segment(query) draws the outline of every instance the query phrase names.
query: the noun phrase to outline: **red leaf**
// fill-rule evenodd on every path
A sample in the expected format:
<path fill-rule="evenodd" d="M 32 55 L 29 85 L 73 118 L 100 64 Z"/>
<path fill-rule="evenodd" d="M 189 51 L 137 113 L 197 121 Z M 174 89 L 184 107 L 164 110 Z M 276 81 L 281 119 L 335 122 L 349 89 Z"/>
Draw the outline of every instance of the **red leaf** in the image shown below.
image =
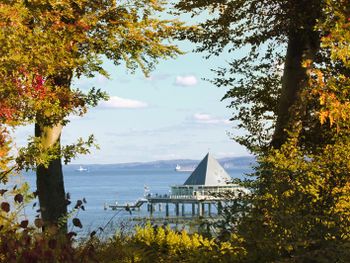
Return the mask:
<path fill-rule="evenodd" d="M 75 206 L 75 209 L 77 209 L 84 203 L 80 200 L 77 200 L 77 202 Z"/>
<path fill-rule="evenodd" d="M 19 203 L 22 203 L 23 201 L 23 195 L 19 194 L 16 194 L 14 198 L 15 201 Z"/>
<path fill-rule="evenodd" d="M 77 218 L 73 218 L 72 223 L 73 221 L 73 225 L 77 227 L 82 228 L 82 226 L 81 221 Z"/>
<path fill-rule="evenodd" d="M 76 236 L 78 235 L 74 232 L 70 232 L 65 235 L 68 237 L 66 238 L 71 239 L 75 236 Z"/>
<path fill-rule="evenodd" d="M 10 204 L 6 202 L 2 202 L 1 205 L 1 209 L 6 212 L 9 212 L 10 210 Z"/>
<path fill-rule="evenodd" d="M 21 220 L 20 227 L 25 228 L 27 228 L 29 221 L 27 220 L 23 220 L 22 222 Z"/>
<path fill-rule="evenodd" d="M 41 228 L 43 225 L 43 220 L 40 218 L 36 218 L 34 221 L 34 223 L 37 228 Z"/>

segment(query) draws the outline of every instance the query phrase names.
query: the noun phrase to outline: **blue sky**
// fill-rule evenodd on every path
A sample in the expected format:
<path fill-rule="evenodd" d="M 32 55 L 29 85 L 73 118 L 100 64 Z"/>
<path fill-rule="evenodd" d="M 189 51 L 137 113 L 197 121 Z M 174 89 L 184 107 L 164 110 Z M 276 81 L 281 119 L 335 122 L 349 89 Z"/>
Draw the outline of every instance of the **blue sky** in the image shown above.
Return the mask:
<path fill-rule="evenodd" d="M 249 154 L 244 148 L 233 141 L 227 134 L 228 132 L 237 134 L 232 123 L 228 121 L 231 115 L 232 109 L 226 108 L 230 101 L 220 101 L 227 89 L 217 87 L 201 78 L 210 78 L 214 76 L 210 69 L 226 65 L 224 57 L 217 57 L 207 60 L 202 58 L 202 54 L 192 53 L 193 45 L 189 43 L 181 43 L 181 49 L 187 53 L 175 59 L 160 62 L 148 79 L 139 71 L 134 74 L 129 73 L 121 66 L 116 67 L 107 60 L 104 65 L 110 74 L 110 80 L 100 76 L 93 79 L 80 79 L 74 81 L 74 86 L 85 91 L 92 87 L 100 88 L 108 92 L 110 96 L 110 101 L 102 103 L 97 107 L 91 110 L 83 117 L 73 117 L 70 122 L 64 129 L 62 136 L 63 144 L 72 143 L 79 137 L 87 138 L 90 134 L 94 134 L 101 150 L 93 150 L 92 154 L 78 157 L 73 163 L 89 164 L 94 163 L 117 163 L 162 160 L 183 158 L 200 159 L 210 150 L 218 158 L 232 156 L 244 156 Z M 18 145 L 23 144 L 27 135 L 32 133 L 34 127 L 23 127 L 17 133 L 17 139 Z"/>

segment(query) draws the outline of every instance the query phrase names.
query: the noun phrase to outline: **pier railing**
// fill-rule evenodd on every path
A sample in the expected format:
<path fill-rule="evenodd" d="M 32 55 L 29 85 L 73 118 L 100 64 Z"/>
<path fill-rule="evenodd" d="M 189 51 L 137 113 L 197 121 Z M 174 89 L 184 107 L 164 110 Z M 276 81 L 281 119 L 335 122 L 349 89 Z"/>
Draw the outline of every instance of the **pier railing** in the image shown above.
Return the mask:
<path fill-rule="evenodd" d="M 210 195 L 203 195 L 199 194 L 195 195 L 160 195 L 156 194 L 158 195 L 147 195 L 145 198 L 149 201 L 156 201 L 154 200 L 161 201 L 169 201 L 169 202 L 177 200 L 194 200 L 198 201 L 203 200 L 221 200 L 222 198 L 216 196 Z"/>

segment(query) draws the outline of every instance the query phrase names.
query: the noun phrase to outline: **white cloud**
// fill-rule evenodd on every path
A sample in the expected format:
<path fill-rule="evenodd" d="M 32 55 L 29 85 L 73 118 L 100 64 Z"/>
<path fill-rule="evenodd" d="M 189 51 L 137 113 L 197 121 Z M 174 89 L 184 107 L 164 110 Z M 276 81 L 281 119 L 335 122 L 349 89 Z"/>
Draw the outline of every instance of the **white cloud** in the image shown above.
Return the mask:
<path fill-rule="evenodd" d="M 112 108 L 129 109 L 144 108 L 148 106 L 148 104 L 144 102 L 136 100 L 128 99 L 115 96 L 111 96 L 109 100 L 107 101 L 100 102 L 99 106 L 103 107 L 104 108 Z"/>
<path fill-rule="evenodd" d="M 195 115 L 194 113 L 194 119 L 198 121 L 208 121 L 212 120 L 212 119 L 211 115 L 207 114 L 200 113 L 196 113 Z"/>
<path fill-rule="evenodd" d="M 177 76 L 175 81 L 175 85 L 182 86 L 194 86 L 198 84 L 198 82 L 197 78 L 193 75 L 188 75 L 184 76 Z"/>
<path fill-rule="evenodd" d="M 230 124 L 230 121 L 226 119 L 216 118 L 218 117 L 213 117 L 212 115 L 203 113 L 197 113 L 193 115 L 193 118 L 196 123 L 211 124 Z"/>

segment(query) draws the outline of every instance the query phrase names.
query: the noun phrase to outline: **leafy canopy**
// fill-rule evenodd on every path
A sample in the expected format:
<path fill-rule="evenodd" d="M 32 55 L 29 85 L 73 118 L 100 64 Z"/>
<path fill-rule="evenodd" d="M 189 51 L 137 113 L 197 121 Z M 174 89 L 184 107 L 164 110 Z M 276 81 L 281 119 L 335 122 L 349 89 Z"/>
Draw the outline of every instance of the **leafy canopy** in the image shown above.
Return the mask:
<path fill-rule="evenodd" d="M 89 106 L 96 106 L 100 99 L 106 99 L 107 95 L 99 89 L 93 88 L 86 94 L 79 90 L 70 89 L 72 78 L 78 78 L 82 76 L 92 77 L 98 73 L 108 77 L 108 73 L 103 69 L 103 59 L 109 59 L 116 65 L 124 64 L 127 68 L 133 71 L 139 67 L 146 75 L 154 67 L 158 59 L 173 57 L 181 53 L 177 47 L 170 42 L 176 31 L 183 28 L 181 23 L 175 20 L 166 20 L 158 17 L 163 10 L 164 2 L 155 0 L 120 1 L 108 0 L 89 1 L 57 0 L 38 1 L 20 0 L 13 0 L 0 2 L 0 117 L 2 125 L 23 125 L 34 122 L 49 126 L 66 123 L 68 115 L 75 114 L 83 115 Z M 29 145 L 36 145 L 23 159 L 29 159 L 28 155 L 33 155 L 41 149 L 35 140 Z M 76 150 L 84 153 L 87 148 L 81 149 L 79 143 L 73 147 L 69 147 L 69 151 Z M 66 153 L 68 160 L 72 157 Z"/>

